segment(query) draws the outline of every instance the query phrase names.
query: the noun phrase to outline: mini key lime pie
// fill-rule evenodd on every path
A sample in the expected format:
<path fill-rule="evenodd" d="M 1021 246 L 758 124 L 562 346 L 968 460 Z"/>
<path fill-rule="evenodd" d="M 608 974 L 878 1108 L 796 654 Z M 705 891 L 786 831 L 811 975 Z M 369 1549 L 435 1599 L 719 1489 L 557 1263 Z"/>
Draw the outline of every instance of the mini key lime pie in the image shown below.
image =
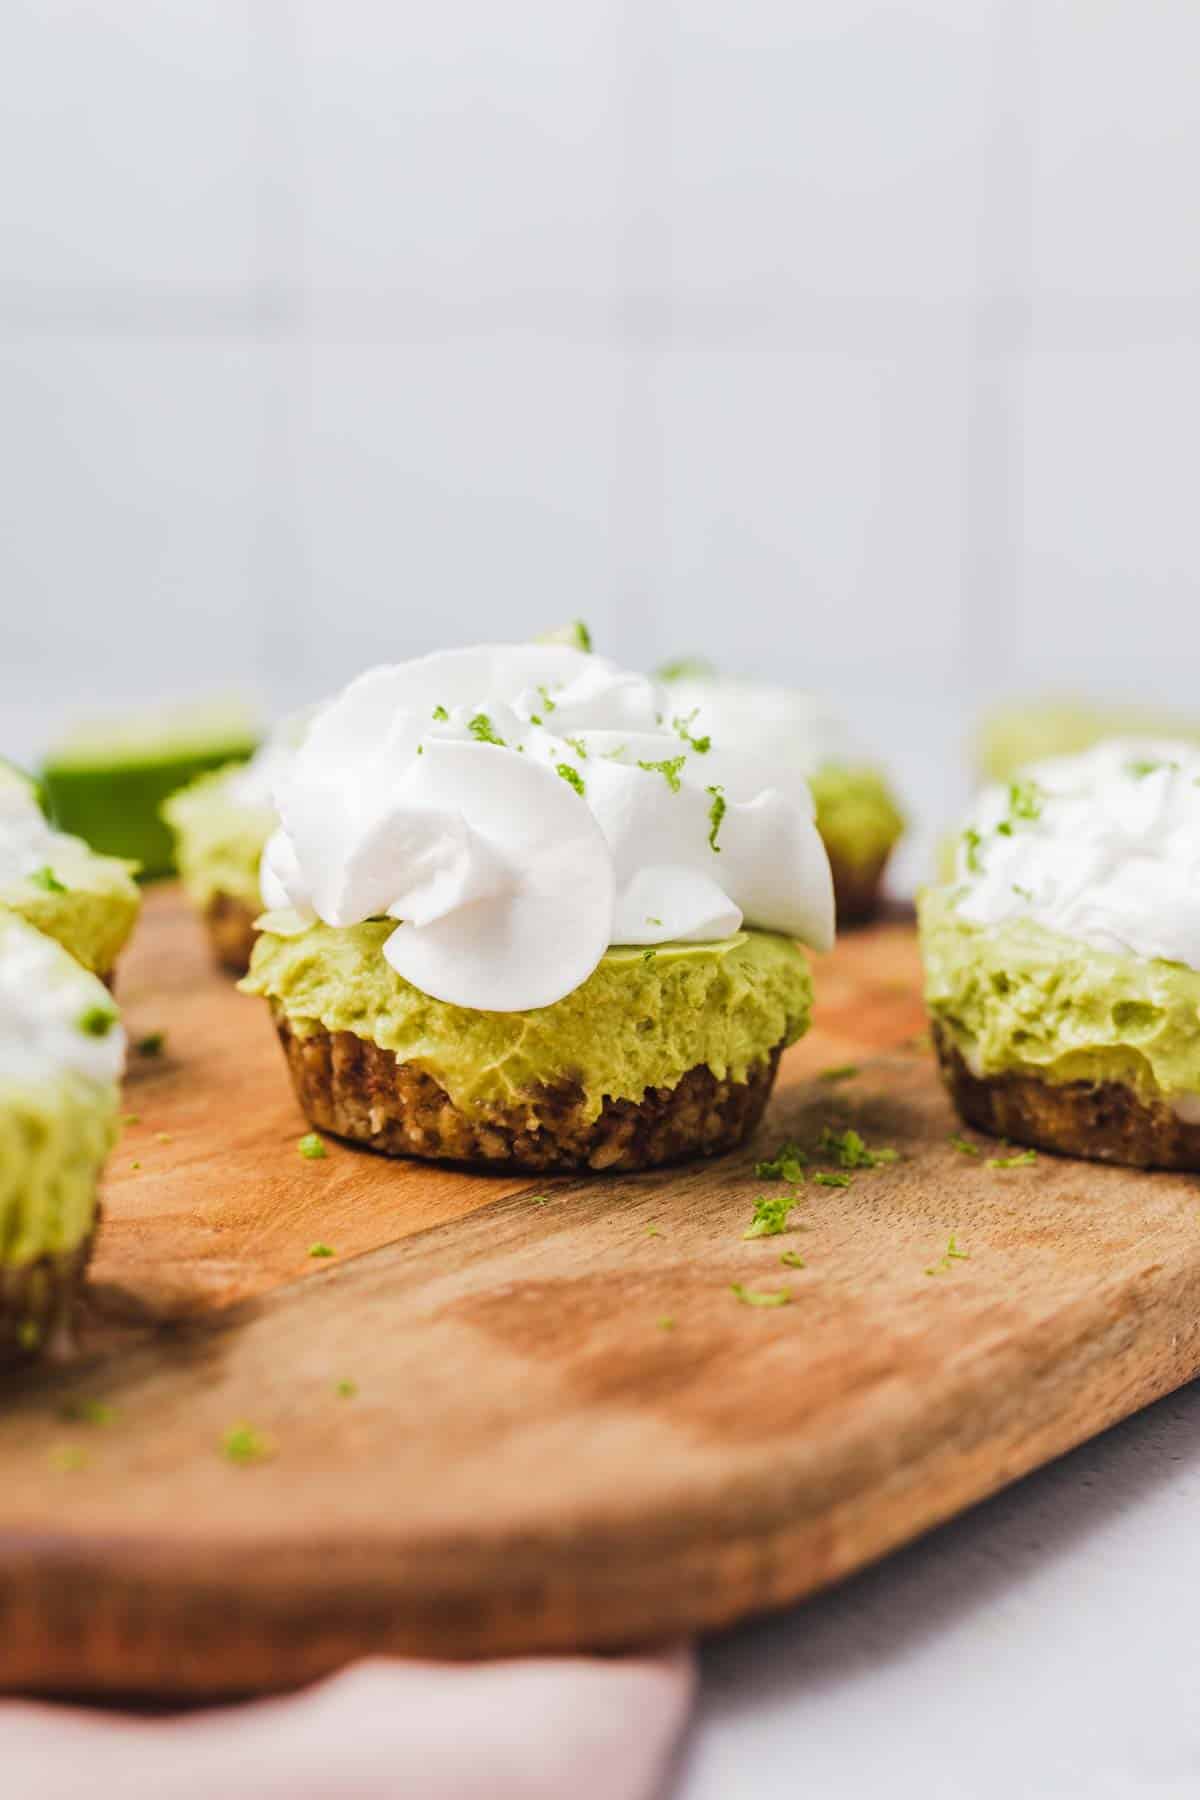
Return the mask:
<path fill-rule="evenodd" d="M 885 774 L 857 751 L 849 727 L 830 708 L 812 696 L 782 687 L 717 676 L 706 664 L 684 660 L 659 671 L 668 688 L 672 716 L 692 720 L 689 728 L 695 737 L 710 735 L 731 747 L 743 748 L 787 771 L 788 779 L 807 779 L 813 793 L 817 825 L 831 862 L 839 924 L 863 923 L 877 911 L 887 863 L 906 823 Z"/>
<path fill-rule="evenodd" d="M 1200 1169 L 1200 751 L 1184 742 L 1111 741 L 1080 755 L 1038 763 L 1012 782 L 981 793 L 959 843 L 954 883 L 926 890 L 918 903 L 927 1000 L 944 1077 L 961 1115 L 972 1125 L 1022 1143 L 1085 1157 L 1145 1166 Z"/>
<path fill-rule="evenodd" d="M 259 873 L 263 851 L 278 821 L 271 794 L 302 736 L 309 714 L 286 721 L 247 763 L 236 764 L 201 776 L 165 801 L 161 814 L 174 835 L 176 863 L 189 896 L 202 912 L 216 961 L 234 974 L 246 973 L 255 936 L 255 921 L 262 909 Z"/>
<path fill-rule="evenodd" d="M 7 765 L 0 767 L 0 910 L 14 911 L 68 949 L 85 968 L 110 981 L 116 960 L 134 928 L 140 906 L 140 892 L 128 862 L 94 853 L 82 841 L 52 828 L 39 808 L 31 782 Z"/>
<path fill-rule="evenodd" d="M 670 724 L 670 704 L 657 684 L 569 646 L 515 645 L 462 650 L 367 672 L 318 714 L 276 792 L 281 822 L 262 859 L 265 914 L 244 989 L 269 999 L 300 1100 L 313 1124 L 386 1152 L 531 1169 L 634 1169 L 731 1148 L 762 1116 L 782 1050 L 806 1030 L 812 993 L 806 959 L 794 940 L 827 949 L 834 924 L 830 873 L 805 784 Z"/>
<path fill-rule="evenodd" d="M 69 1333 L 73 1304 L 87 1261 L 97 1210 L 96 1191 L 99 1174 L 116 1135 L 124 1037 L 113 1001 L 101 983 L 55 943 L 14 914 L 0 911 L 0 1353 L 62 1346 Z"/>

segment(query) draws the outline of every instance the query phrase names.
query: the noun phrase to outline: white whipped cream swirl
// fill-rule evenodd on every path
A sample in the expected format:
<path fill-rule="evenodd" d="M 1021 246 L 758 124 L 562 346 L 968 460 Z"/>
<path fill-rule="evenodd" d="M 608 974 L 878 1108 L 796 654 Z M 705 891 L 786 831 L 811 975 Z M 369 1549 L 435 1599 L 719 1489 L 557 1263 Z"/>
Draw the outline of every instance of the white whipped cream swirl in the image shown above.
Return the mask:
<path fill-rule="evenodd" d="M 666 690 L 674 713 L 695 713 L 694 732 L 707 732 L 726 747 L 769 758 L 777 771 L 784 770 L 793 776 L 809 777 L 826 763 L 845 763 L 861 757 L 846 721 L 819 697 L 786 687 L 738 678 L 684 675 L 669 682 Z"/>
<path fill-rule="evenodd" d="M 1200 749 L 1185 743 L 1132 740 L 1111 740 L 1081 754 L 1047 760 L 1027 768 L 1015 782 L 987 787 L 976 801 L 957 849 L 958 912 L 965 918 L 987 926 L 1024 916 L 1059 934 L 1106 950 L 1178 962 L 1200 970 Z"/>
<path fill-rule="evenodd" d="M 17 916 L 0 910 L 0 1078 L 43 1082 L 69 1072 L 99 1084 L 116 1084 L 124 1066 L 125 1035 L 117 1019 L 117 1008 L 101 982 L 77 964 L 67 951 Z"/>
<path fill-rule="evenodd" d="M 47 821 L 39 806 L 32 786 L 17 773 L 0 768 L 0 889 L 11 886 L 64 860 L 76 866 L 87 850 L 80 840 L 56 831 Z"/>
<path fill-rule="evenodd" d="M 517 1011 L 552 1004 L 584 982 L 610 944 L 642 945 L 723 939 L 748 922 L 828 949 L 833 937 L 833 889 L 807 783 L 766 761 L 708 745 L 668 691 L 599 657 L 559 645 L 502 645 L 448 652 L 366 672 L 319 712 L 274 794 L 281 822 L 263 857 L 262 890 L 267 908 L 289 907 L 338 927 L 382 915 L 399 921 L 383 952 L 400 975 L 436 998 L 480 1010 Z"/>

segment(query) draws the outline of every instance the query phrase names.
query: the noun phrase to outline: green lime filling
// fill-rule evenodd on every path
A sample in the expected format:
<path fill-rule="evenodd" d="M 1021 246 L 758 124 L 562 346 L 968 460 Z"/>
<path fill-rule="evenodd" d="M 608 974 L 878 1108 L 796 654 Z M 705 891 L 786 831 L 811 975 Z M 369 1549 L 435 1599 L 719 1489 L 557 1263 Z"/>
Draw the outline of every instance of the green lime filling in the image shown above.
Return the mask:
<path fill-rule="evenodd" d="M 276 822 L 271 807 L 249 806 L 229 797 L 228 787 L 237 766 L 205 774 L 172 796 L 162 805 L 162 816 L 174 834 L 175 858 L 187 892 L 203 908 L 219 893 L 227 894 L 256 908 L 260 905 L 259 866 L 263 850 Z"/>
<path fill-rule="evenodd" d="M 137 921 L 141 900 L 140 890 L 126 861 L 92 854 L 79 840 L 68 840 L 53 850 L 47 868 L 21 880 L 0 886 L 0 906 L 16 913 L 64 947 L 90 972 L 108 976 Z"/>
<path fill-rule="evenodd" d="M 816 808 L 816 825 L 832 859 L 856 869 L 870 869 L 888 854 L 904 830 L 905 820 L 884 774 L 872 766 L 825 763 L 815 771 L 810 781 Z"/>
<path fill-rule="evenodd" d="M 96 1210 L 96 1186 L 104 1161 L 117 1136 L 117 1088 L 98 1084 L 66 1072 L 50 1081 L 35 1082 L 0 1076 L 0 1269 L 27 1265 L 42 1256 L 68 1252 L 80 1246 L 92 1228 Z"/>
<path fill-rule="evenodd" d="M 1172 1101 L 1200 1093 L 1200 972 L 1176 963 L 1104 951 L 1059 935 L 1025 919 L 986 928 L 959 917 L 949 889 L 933 888 L 920 895 L 918 909 L 927 1003 L 932 1016 L 948 1028 L 973 1071 L 983 1077 L 1011 1072 L 1033 1074 L 1051 1082 L 1116 1081 L 1132 1087 L 1141 1098 Z"/>
<path fill-rule="evenodd" d="M 512 1014 L 469 1009 L 436 1000 L 398 976 L 381 953 L 395 923 L 376 920 L 340 930 L 320 924 L 305 927 L 290 914 L 267 914 L 242 990 L 270 998 L 285 1011 L 294 1030 L 348 1031 L 429 1072 L 461 1110 L 483 1114 L 496 1105 L 512 1107 L 548 1085 L 572 1081 L 583 1091 L 587 1118 L 597 1117 L 606 1098 L 639 1101 L 649 1087 L 674 1086 L 689 1069 L 706 1064 L 718 1078 L 741 1081 L 779 1045 L 793 1043 L 808 1028 L 812 986 L 805 956 L 792 941 L 766 932 L 744 931 L 717 943 L 659 945 L 651 958 L 639 947 L 609 949 L 584 984 L 552 1006 Z"/>

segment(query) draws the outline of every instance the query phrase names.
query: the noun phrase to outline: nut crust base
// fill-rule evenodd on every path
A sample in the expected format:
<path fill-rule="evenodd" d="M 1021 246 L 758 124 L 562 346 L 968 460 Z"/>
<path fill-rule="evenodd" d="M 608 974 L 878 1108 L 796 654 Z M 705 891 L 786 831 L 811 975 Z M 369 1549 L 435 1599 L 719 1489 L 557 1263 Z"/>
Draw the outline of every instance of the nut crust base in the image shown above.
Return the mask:
<path fill-rule="evenodd" d="M 74 1353 L 74 1312 L 95 1237 L 95 1224 L 85 1240 L 72 1250 L 44 1256 L 26 1265 L 0 1265 L 0 1363 L 16 1358 L 44 1353 L 61 1360 Z"/>
<path fill-rule="evenodd" d="M 247 972 L 256 936 L 255 921 L 260 910 L 247 905 L 245 901 L 224 892 L 216 892 L 209 901 L 205 910 L 205 920 L 213 955 L 219 966 L 231 973 L 240 976 Z"/>
<path fill-rule="evenodd" d="M 851 863 L 829 850 L 830 867 L 833 881 L 836 917 L 839 928 L 867 923 L 877 915 L 881 904 L 883 875 L 891 853 L 890 847 L 865 863 Z"/>
<path fill-rule="evenodd" d="M 1133 1089 L 1122 1083 L 1078 1081 L 1056 1084 L 1031 1075 L 1011 1074 L 982 1078 L 972 1075 L 946 1027 L 933 1020 L 932 1033 L 943 1078 L 961 1118 L 982 1131 L 1019 1143 L 1074 1157 L 1146 1168 L 1200 1171 L 1200 1125 L 1184 1123 L 1165 1103 L 1141 1100 Z"/>
<path fill-rule="evenodd" d="M 633 1171 L 692 1157 L 717 1155 L 738 1145 L 760 1121 L 773 1085 L 781 1052 L 778 1046 L 744 1083 L 717 1079 L 705 1065 L 688 1070 L 674 1087 L 649 1089 L 640 1102 L 606 1099 L 598 1118 L 584 1119 L 582 1090 L 570 1081 L 538 1091 L 527 1106 L 495 1107 L 483 1117 L 461 1111 L 434 1078 L 412 1065 L 398 1062 L 394 1053 L 346 1032 L 297 1034 L 281 1008 L 273 1007 L 275 1022 L 300 1104 L 313 1125 L 388 1154 L 531 1171 Z"/>

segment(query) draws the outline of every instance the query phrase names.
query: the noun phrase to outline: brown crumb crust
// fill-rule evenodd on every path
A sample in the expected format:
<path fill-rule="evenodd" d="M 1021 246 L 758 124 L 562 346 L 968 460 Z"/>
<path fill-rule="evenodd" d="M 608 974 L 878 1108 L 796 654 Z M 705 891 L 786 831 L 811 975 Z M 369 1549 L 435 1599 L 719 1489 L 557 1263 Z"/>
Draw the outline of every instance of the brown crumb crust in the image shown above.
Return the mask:
<path fill-rule="evenodd" d="M 44 1353 L 56 1358 L 68 1357 L 74 1350 L 74 1322 L 76 1305 L 94 1240 L 95 1226 L 86 1239 L 72 1250 L 44 1256 L 26 1265 L 0 1265 L 0 1362 Z"/>
<path fill-rule="evenodd" d="M 674 1087 L 649 1089 L 640 1102 L 606 1099 L 598 1118 L 585 1119 L 582 1090 L 571 1081 L 537 1090 L 524 1105 L 494 1108 L 483 1116 L 458 1109 L 432 1075 L 398 1060 L 394 1053 L 345 1031 L 332 1033 L 318 1026 L 300 1035 L 280 1008 L 274 1007 L 275 1022 L 301 1106 L 314 1126 L 389 1154 L 532 1171 L 626 1171 L 646 1169 L 690 1157 L 716 1155 L 737 1146 L 759 1122 L 774 1084 L 781 1046 L 742 1082 L 718 1079 L 705 1065 L 688 1070 Z"/>
<path fill-rule="evenodd" d="M 1200 1124 L 1186 1124 L 1164 1102 L 1143 1100 L 1125 1083 L 1079 1081 L 1055 1084 L 1035 1076 L 1013 1073 L 979 1079 L 970 1072 L 946 1027 L 934 1020 L 932 1033 L 943 1078 L 961 1118 L 980 1130 L 1022 1144 L 1070 1156 L 1147 1168 L 1200 1171 Z"/>
<path fill-rule="evenodd" d="M 205 920 L 213 955 L 219 966 L 239 977 L 247 972 L 256 936 L 255 921 L 261 909 L 249 905 L 243 900 L 224 892 L 216 892 L 209 901 L 205 910 Z"/>
<path fill-rule="evenodd" d="M 849 862 L 827 846 L 834 889 L 837 925 L 842 927 L 867 923 L 877 915 L 881 904 L 883 875 L 890 856 L 890 847 L 867 862 Z"/>

